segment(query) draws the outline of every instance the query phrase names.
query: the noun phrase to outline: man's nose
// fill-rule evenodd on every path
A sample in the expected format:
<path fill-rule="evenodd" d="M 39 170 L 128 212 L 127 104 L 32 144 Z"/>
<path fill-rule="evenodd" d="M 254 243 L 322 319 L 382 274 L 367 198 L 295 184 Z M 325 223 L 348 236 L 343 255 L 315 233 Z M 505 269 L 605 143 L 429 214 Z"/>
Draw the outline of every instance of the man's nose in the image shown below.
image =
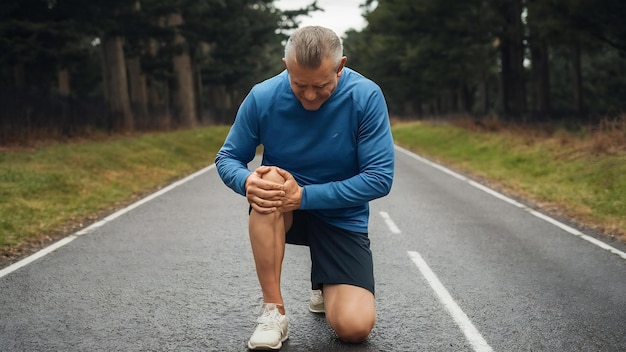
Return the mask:
<path fill-rule="evenodd" d="M 316 99 L 316 94 L 314 90 L 307 89 L 304 93 L 304 98 L 309 101 L 312 101 Z"/>

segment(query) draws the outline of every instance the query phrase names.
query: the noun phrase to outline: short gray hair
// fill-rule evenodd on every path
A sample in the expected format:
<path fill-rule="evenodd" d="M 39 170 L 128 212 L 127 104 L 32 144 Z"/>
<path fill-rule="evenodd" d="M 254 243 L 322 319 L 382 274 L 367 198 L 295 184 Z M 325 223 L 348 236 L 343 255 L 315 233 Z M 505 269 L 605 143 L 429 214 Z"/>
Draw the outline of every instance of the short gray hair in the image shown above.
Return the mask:
<path fill-rule="evenodd" d="M 335 66 L 338 67 L 341 61 L 343 54 L 343 45 L 340 37 L 331 29 L 319 26 L 305 26 L 295 31 L 289 38 L 285 46 L 285 56 L 286 62 L 293 58 L 300 65 L 310 68 L 318 68 L 324 59 L 329 58 L 335 62 Z"/>

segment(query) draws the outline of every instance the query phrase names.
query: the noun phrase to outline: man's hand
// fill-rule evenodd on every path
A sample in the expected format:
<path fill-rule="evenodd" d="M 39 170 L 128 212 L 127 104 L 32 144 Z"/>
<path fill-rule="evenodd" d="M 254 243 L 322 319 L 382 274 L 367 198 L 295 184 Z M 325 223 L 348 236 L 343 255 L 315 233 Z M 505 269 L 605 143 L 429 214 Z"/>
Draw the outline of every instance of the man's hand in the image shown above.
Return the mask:
<path fill-rule="evenodd" d="M 281 183 L 274 182 L 271 180 L 262 179 L 266 174 L 272 170 L 272 167 L 265 166 L 261 166 L 249 175 L 245 182 L 246 194 L 246 198 L 253 209 L 262 214 L 268 214 L 276 210 L 283 205 L 283 199 L 285 196 L 285 186 Z"/>
<path fill-rule="evenodd" d="M 288 172 L 277 167 L 276 170 L 285 181 L 283 184 L 285 193 L 284 197 L 282 197 L 282 205 L 278 207 L 281 212 L 286 212 L 295 210 L 300 208 L 302 196 L 302 187 L 299 186 L 293 176 Z"/>

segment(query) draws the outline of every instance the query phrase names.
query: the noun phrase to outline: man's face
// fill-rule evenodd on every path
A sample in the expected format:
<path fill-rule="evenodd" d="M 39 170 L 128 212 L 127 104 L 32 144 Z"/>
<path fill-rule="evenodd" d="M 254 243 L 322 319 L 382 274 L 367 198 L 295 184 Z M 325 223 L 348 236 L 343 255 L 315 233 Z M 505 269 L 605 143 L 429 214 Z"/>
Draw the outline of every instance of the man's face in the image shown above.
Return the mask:
<path fill-rule="evenodd" d="M 347 57 L 343 57 L 338 67 L 334 66 L 337 64 L 331 59 L 324 59 L 319 68 L 310 68 L 299 66 L 293 58 L 288 61 L 282 59 L 289 74 L 290 83 L 292 90 L 297 98 L 301 103 L 304 109 L 312 111 L 318 110 L 330 97 L 336 88 Z"/>

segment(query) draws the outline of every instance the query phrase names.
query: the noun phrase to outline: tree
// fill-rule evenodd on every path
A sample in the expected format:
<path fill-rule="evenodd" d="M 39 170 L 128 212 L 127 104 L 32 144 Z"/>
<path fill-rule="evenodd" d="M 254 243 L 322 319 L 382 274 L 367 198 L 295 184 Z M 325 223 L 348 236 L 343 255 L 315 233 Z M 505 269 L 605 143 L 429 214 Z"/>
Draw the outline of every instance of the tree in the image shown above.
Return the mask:
<path fill-rule="evenodd" d="M 224 123 L 231 122 L 238 103 L 253 84 L 281 70 L 280 54 L 285 30 L 297 26 L 298 17 L 319 9 L 314 1 L 302 9 L 282 12 L 276 9 L 272 0 L 132 0 L 95 0 L 87 2 L 76 0 L 7 0 L 0 3 L 0 102 L 8 113 L 0 115 L 0 125 L 16 129 L 31 125 L 43 130 L 43 123 L 62 126 L 63 131 L 73 130 L 67 126 L 82 126 L 85 130 L 104 126 L 112 132 L 149 128 L 190 127 L 210 121 Z M 106 101 L 107 107 L 102 109 L 102 101 Z"/>
<path fill-rule="evenodd" d="M 451 0 L 389 1 L 380 1 L 373 10 L 371 1 L 365 3 L 365 16 L 369 25 L 357 36 L 355 32 L 349 32 L 346 41 L 346 48 L 353 53 L 352 57 L 365 55 L 369 60 L 358 60 L 356 67 L 365 71 L 379 82 L 388 96 L 394 110 L 408 113 L 445 114 L 475 111 L 477 93 L 482 85 L 483 102 L 488 101 L 488 84 L 491 68 L 494 63 L 492 52 L 493 35 L 485 29 L 493 17 L 485 8 L 484 2 L 475 0 L 460 2 Z M 383 57 L 387 65 L 378 64 Z M 489 107 L 483 106 L 485 112 Z"/>
<path fill-rule="evenodd" d="M 176 78 L 176 105 L 178 109 L 178 114 L 180 126 L 189 128 L 197 125 L 196 104 L 192 63 L 186 39 L 179 28 L 184 25 L 183 14 L 174 12 L 169 15 L 167 21 L 168 26 L 174 28 L 175 33 L 173 45 L 176 52 L 173 58 L 173 67 Z"/>
<path fill-rule="evenodd" d="M 550 57 L 548 40 L 555 29 L 553 20 L 546 3 L 538 0 L 527 0 L 527 6 L 528 44 L 530 50 L 531 70 L 531 91 L 530 98 L 532 105 L 532 113 L 537 117 L 541 118 L 551 113 L 550 71 Z"/>
<path fill-rule="evenodd" d="M 526 111 L 526 96 L 524 68 L 525 49 L 524 46 L 524 30 L 521 18 L 523 9 L 522 4 L 522 0 L 494 0 L 494 7 L 498 16 L 498 25 L 496 32 L 499 40 L 501 75 L 501 85 L 500 89 L 501 101 L 501 109 L 504 116 L 513 119 L 517 119 L 525 115 Z"/>
<path fill-rule="evenodd" d="M 132 20 L 134 2 L 123 0 L 96 0 L 86 3 L 79 0 L 59 0 L 49 2 L 49 6 L 55 11 L 58 19 L 65 19 L 73 21 L 75 30 L 81 29 L 84 34 L 92 36 L 99 45 L 102 51 L 102 73 L 104 97 L 108 103 L 110 116 L 109 121 L 109 129 L 129 131 L 134 129 L 134 118 L 130 103 L 126 65 L 126 58 L 124 52 L 125 37 L 124 24 Z"/>
<path fill-rule="evenodd" d="M 146 34 L 143 29 L 148 25 L 143 18 L 141 11 L 141 4 L 140 0 L 135 0 L 135 4 L 133 10 L 135 15 L 135 21 L 132 22 L 132 30 L 128 31 L 126 36 L 127 48 L 126 52 L 127 60 L 126 59 L 129 82 L 129 89 L 131 106 L 135 116 L 135 123 L 139 123 L 145 127 L 148 123 L 149 107 L 147 77 L 143 70 L 142 65 L 141 57 L 148 49 L 148 41 L 146 38 Z"/>

